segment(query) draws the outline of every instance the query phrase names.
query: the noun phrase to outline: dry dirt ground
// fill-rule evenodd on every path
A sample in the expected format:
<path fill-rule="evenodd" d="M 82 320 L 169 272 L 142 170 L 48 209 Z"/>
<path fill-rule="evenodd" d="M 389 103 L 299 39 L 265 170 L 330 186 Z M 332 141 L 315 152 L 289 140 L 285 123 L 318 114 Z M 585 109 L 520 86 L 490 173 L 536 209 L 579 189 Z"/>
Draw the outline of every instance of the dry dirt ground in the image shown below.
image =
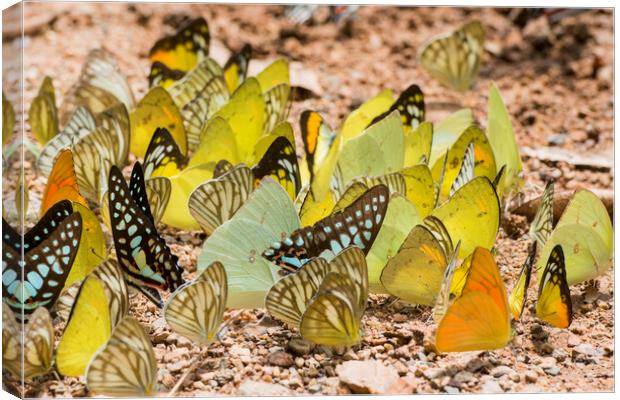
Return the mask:
<path fill-rule="evenodd" d="M 287 58 L 318 78 L 317 96 L 293 104 L 290 120 L 298 131 L 298 114 L 308 108 L 319 110 L 335 128 L 352 109 L 385 87 L 398 92 L 414 82 L 424 90 L 429 119 L 434 121 L 461 107 L 471 107 L 477 120 L 484 126 L 489 83 L 495 80 L 507 104 L 519 144 L 531 151 L 523 157 L 526 181 L 525 198 L 538 197 L 547 178 L 556 178 L 556 190 L 581 188 L 613 189 L 613 96 L 613 20 L 611 11 L 592 11 L 568 17 L 550 26 L 544 20 L 531 20 L 521 27 L 511 21 L 509 10 L 441 8 L 362 7 L 350 24 L 321 23 L 296 27 L 285 19 L 282 6 L 99 4 L 27 4 L 24 43 L 24 103 L 27 108 L 45 74 L 54 77 L 58 102 L 78 75 L 85 56 L 92 48 L 103 46 L 115 55 L 138 99 L 147 91 L 148 50 L 157 38 L 174 30 L 169 23 L 181 14 L 202 15 L 208 20 L 217 58 L 250 42 L 256 59 Z M 566 331 L 541 325 L 533 315 L 532 292 L 522 320 L 514 325 L 516 335 L 506 348 L 495 351 L 436 355 L 428 344 L 434 335 L 428 307 L 409 308 L 383 295 L 372 295 L 363 322 L 366 335 L 361 344 L 343 353 L 324 348 L 309 348 L 292 339 L 296 334 L 266 317 L 263 310 L 245 310 L 231 322 L 226 337 L 203 351 L 169 330 L 159 312 L 140 295 L 132 295 L 132 312 L 147 328 L 158 358 L 160 392 L 169 392 L 199 353 L 198 361 L 176 394 L 186 396 L 220 394 L 328 394 L 376 391 L 389 393 L 468 392 L 544 392 L 611 391 L 614 387 L 614 297 L 613 268 L 597 281 L 597 290 L 582 284 L 571 288 L 575 321 Z M 472 17 L 482 20 L 487 36 L 485 59 L 475 88 L 463 95 L 444 88 L 420 68 L 415 56 L 422 43 L 433 35 L 454 29 Z M 511 288 L 526 254 L 526 218 L 509 214 L 499 235 L 497 260 L 507 287 Z M 52 373 L 27 383 L 24 396 L 88 396 L 83 380 L 71 378 L 60 379 Z M 204 234 L 181 231 L 160 227 L 184 268 L 192 275 Z M 5 93 L 16 104 L 20 63 L 7 61 L 6 55 L 19 53 L 19 41 L 10 33 L 3 38 Z M 26 177 L 32 203 L 40 197 L 46 181 L 33 171 L 33 156 L 26 154 Z M 18 160 L 13 156 L 9 175 L 5 177 L 3 199 L 13 190 Z M 4 389 L 15 390 L 17 382 L 4 372 Z M 353 379 L 347 378 L 351 360 L 361 360 Z M 544 154 L 558 155 L 562 151 L 568 154 L 568 162 L 552 159 Z M 15 104 L 18 119 L 22 106 Z"/>

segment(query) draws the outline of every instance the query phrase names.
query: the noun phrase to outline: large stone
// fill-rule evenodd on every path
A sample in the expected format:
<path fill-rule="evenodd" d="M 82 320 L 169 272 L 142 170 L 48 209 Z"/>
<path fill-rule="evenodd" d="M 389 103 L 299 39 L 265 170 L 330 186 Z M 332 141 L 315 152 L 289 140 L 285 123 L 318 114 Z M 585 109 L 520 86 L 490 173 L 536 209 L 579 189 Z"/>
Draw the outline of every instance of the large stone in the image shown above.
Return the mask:
<path fill-rule="evenodd" d="M 268 357 L 268 363 L 273 365 L 286 368 L 290 367 L 294 364 L 294 360 L 291 354 L 284 352 L 281 351 L 270 354 Z"/>
<path fill-rule="evenodd" d="M 386 366 L 381 361 L 373 360 L 367 361 L 348 361 L 336 367 L 336 371 L 342 383 L 348 387 L 353 393 L 360 394 L 382 394 L 387 393 L 391 386 L 398 380 L 399 376 L 397 370 L 392 366 Z"/>

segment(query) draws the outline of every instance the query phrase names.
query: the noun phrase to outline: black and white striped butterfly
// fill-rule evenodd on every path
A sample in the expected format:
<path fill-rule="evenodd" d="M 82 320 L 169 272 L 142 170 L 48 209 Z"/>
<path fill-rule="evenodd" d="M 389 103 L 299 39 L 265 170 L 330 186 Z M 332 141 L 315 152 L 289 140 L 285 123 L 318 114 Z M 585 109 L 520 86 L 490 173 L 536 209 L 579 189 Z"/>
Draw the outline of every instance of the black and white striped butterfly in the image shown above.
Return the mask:
<path fill-rule="evenodd" d="M 22 237 L 3 218 L 2 241 L 2 275 L 3 301 L 11 307 L 18 319 L 22 319 L 27 320 L 29 314 L 39 307 L 45 307 L 50 310 L 60 294 L 75 259 L 80 241 L 82 230 L 82 219 L 80 213 L 74 212 L 70 201 L 64 200 L 51 207 L 36 225 Z M 22 259 L 22 243 L 24 259 Z"/>
<path fill-rule="evenodd" d="M 357 246 L 367 255 L 382 225 L 386 213 L 389 200 L 389 190 L 387 186 L 380 184 L 369 189 L 349 206 L 319 221 L 313 225 L 296 230 L 287 238 L 270 246 L 262 255 L 269 260 L 277 264 L 286 271 L 293 272 L 297 270 L 312 258 L 322 256 L 327 252 L 337 254 L 348 246 L 353 245 Z"/>
<path fill-rule="evenodd" d="M 185 282 L 182 277 L 183 270 L 178 264 L 178 257 L 172 254 L 164 240 L 157 232 L 147 197 L 141 164 L 137 161 L 132 171 L 131 188 L 128 188 L 119 169 L 114 166 L 110 170 L 108 194 L 110 217 L 116 252 L 120 264 L 127 275 L 128 283 L 136 287 L 158 306 L 163 306 L 161 299 L 157 290 L 174 290 Z"/>

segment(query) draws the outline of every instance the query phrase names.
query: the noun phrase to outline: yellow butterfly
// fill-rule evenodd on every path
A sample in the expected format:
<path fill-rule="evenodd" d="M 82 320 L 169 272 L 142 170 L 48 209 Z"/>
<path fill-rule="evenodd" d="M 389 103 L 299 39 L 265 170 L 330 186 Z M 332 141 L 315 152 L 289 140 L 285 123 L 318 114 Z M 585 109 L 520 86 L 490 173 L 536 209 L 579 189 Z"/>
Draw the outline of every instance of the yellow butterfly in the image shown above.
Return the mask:
<path fill-rule="evenodd" d="M 51 317 L 48 310 L 44 307 L 37 308 L 31 315 L 26 326 L 20 326 L 16 320 L 15 315 L 7 304 L 2 302 L 2 359 L 3 367 L 10 371 L 14 375 L 21 379 L 22 375 L 26 379 L 45 374 L 51 369 L 53 352 L 54 334 Z"/>
<path fill-rule="evenodd" d="M 538 318 L 558 328 L 568 328 L 572 321 L 572 306 L 569 288 L 566 277 L 566 268 L 563 251 L 561 245 L 556 245 L 550 254 L 539 285 L 539 289 L 538 300 L 536 306 L 536 314 Z"/>
<path fill-rule="evenodd" d="M 129 118 L 131 127 L 131 152 L 139 158 L 143 158 L 153 135 L 157 128 L 165 128 L 172 136 L 174 140 L 179 147 L 182 154 L 186 154 L 187 150 L 187 141 L 182 116 L 177 106 L 168 92 L 161 87 L 154 87 L 139 101 L 135 109 L 129 114 Z"/>
<path fill-rule="evenodd" d="M 444 85 L 456 90 L 463 92 L 471 87 L 478 74 L 484 50 L 484 31 L 479 21 L 471 21 L 452 33 L 438 35 L 425 44 L 419 52 L 418 57 L 422 66 L 432 76 Z"/>
<path fill-rule="evenodd" d="M 526 259 L 523 265 L 514 287 L 513 288 L 509 296 L 509 301 L 511 313 L 514 320 L 519 320 L 522 314 L 527 298 L 527 290 L 529 286 L 531 276 L 532 268 L 535 262 L 537 248 L 537 244 L 535 241 L 530 248 Z"/>
<path fill-rule="evenodd" d="M 460 256 L 464 257 L 473 252 L 474 248 L 479 246 L 489 249 L 494 245 L 500 222 L 500 209 L 499 200 L 493 185 L 488 178 L 481 176 L 473 179 L 461 187 L 446 201 L 430 213 L 443 222 L 453 242 L 461 242 Z"/>
<path fill-rule="evenodd" d="M 44 145 L 58 133 L 58 112 L 56 106 L 54 89 L 52 79 L 47 75 L 43 81 L 37 95 L 33 100 L 29 109 L 28 118 L 32 133 L 40 144 Z"/>
<path fill-rule="evenodd" d="M 446 269 L 452 269 L 449 265 L 456 262 L 458 258 L 452 250 L 452 243 L 447 231 L 439 219 L 428 217 L 426 224 L 416 225 L 411 231 L 395 255 L 389 259 L 381 274 L 381 283 L 389 293 L 413 304 L 434 305 L 438 296 Z M 430 219 L 435 221 L 429 223 Z"/>
<path fill-rule="evenodd" d="M 191 339 L 200 344 L 208 344 L 214 339 L 223 317 L 227 299 L 227 276 L 223 265 L 219 262 L 214 262 L 201 273 L 196 280 L 187 283 L 178 288 L 172 295 L 166 304 L 164 310 L 164 316 L 166 321 L 175 332 Z"/>
<path fill-rule="evenodd" d="M 97 352 L 90 361 L 86 370 L 86 384 L 90 392 L 98 395 L 120 397 L 139 397 L 152 396 L 156 390 L 157 382 L 157 363 L 151 342 L 140 324 L 132 316 L 125 316 L 114 329 L 113 333 L 107 341 Z"/>
<path fill-rule="evenodd" d="M 88 275 L 82 283 L 74 301 L 68 321 L 57 348 L 56 363 L 58 371 L 65 376 L 82 376 L 93 355 L 109 338 L 113 329 L 126 315 L 129 307 L 127 286 L 121 269 L 115 262 L 106 261 Z"/>
<path fill-rule="evenodd" d="M 511 338 L 510 319 L 510 313 L 506 291 L 497 266 L 490 252 L 483 248 L 477 247 L 472 254 L 469 263 L 469 270 L 456 291 L 455 299 L 450 300 L 438 326 L 435 338 L 435 346 L 439 352 L 453 352 L 497 349 L 505 346 Z M 455 281 L 452 281 L 450 293 L 454 294 L 454 287 Z"/>
<path fill-rule="evenodd" d="M 12 105 L 10 101 L 9 102 L 5 95 L 2 91 L 2 143 L 3 147 L 7 145 L 10 141 L 13 134 L 15 123 L 15 113 Z"/>
<path fill-rule="evenodd" d="M 301 318 L 299 329 L 303 338 L 317 344 L 335 346 L 349 346 L 359 343 L 363 334 L 361 327 L 361 319 L 365 311 L 368 294 L 368 274 L 364 252 L 356 247 L 350 247 L 338 254 L 330 263 L 330 272 L 326 275 L 313 298 L 309 302 Z"/>

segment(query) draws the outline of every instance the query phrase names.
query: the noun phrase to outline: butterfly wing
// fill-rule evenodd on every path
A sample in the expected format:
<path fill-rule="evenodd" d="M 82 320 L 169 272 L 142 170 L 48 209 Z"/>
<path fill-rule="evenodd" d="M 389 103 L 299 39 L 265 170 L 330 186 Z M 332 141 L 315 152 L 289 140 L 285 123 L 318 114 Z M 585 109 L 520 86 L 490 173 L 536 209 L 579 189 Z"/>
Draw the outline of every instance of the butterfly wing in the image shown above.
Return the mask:
<path fill-rule="evenodd" d="M 572 323 L 572 306 L 569 287 L 566 278 L 566 268 L 562 246 L 558 245 L 553 248 L 542 276 L 542 280 L 539 284 L 539 289 L 538 300 L 536 306 L 536 314 L 538 318 L 550 324 L 559 328 L 566 328 Z"/>
<path fill-rule="evenodd" d="M 289 274 L 276 282 L 269 291 L 265 300 L 265 307 L 271 315 L 288 324 L 289 326 L 298 328 L 300 324 L 302 316 L 308 303 L 318 290 L 321 283 L 329 271 L 329 264 L 322 258 L 315 258 L 304 264 L 300 270 L 293 274 Z"/>
<path fill-rule="evenodd" d="M 417 85 L 413 84 L 403 91 L 395 102 L 390 106 L 389 110 L 374 118 L 368 126 L 373 124 L 384 118 L 394 111 L 398 109 L 403 125 L 407 127 L 414 129 L 418 127 L 424 120 L 425 114 L 425 106 L 423 93 Z"/>
<path fill-rule="evenodd" d="M 33 312 L 26 327 L 24 338 L 24 377 L 27 378 L 45 374 L 50 370 L 52 363 L 54 336 L 52 321 L 49 311 L 45 307 L 40 307 Z"/>
<path fill-rule="evenodd" d="M 529 286 L 531 275 L 533 265 L 535 261 L 537 244 L 534 242 L 530 249 L 527 257 L 523 265 L 517 281 L 510 294 L 509 298 L 509 302 L 512 316 L 514 320 L 519 320 L 522 314 L 527 298 L 527 290 Z"/>
<path fill-rule="evenodd" d="M 489 350 L 503 347 L 507 344 L 511 337 L 508 301 L 505 289 L 496 264 L 488 250 L 478 247 L 472 255 L 471 266 L 461 293 L 448 307 L 438 326 L 436 336 L 436 347 L 438 351 L 443 352 L 483 350 Z"/>
<path fill-rule="evenodd" d="M 143 169 L 145 178 L 160 176 L 166 177 L 176 175 L 187 165 L 188 159 L 181 151 L 169 132 L 166 128 L 157 128 L 146 151 L 144 159 L 144 165 Z"/>
<path fill-rule="evenodd" d="M 56 351 L 56 364 L 58 372 L 65 376 L 82 376 L 93 354 L 109 339 L 112 329 L 112 323 L 105 283 L 93 275 L 89 275 L 83 282 L 78 292 L 66 325 Z"/>
<path fill-rule="evenodd" d="M 227 276 L 223 265 L 215 261 L 204 270 L 196 281 L 187 283 L 176 291 L 167 302 L 164 311 L 165 320 L 175 332 L 204 345 L 210 343 L 215 338 L 222 320 L 227 300 Z"/>
<path fill-rule="evenodd" d="M 396 254 L 389 259 L 381 274 L 381 283 L 389 293 L 413 304 L 434 305 L 441 286 L 443 272 L 447 265 L 447 256 L 439 243 L 428 229 L 421 225 L 417 225 L 408 235 Z"/>
<path fill-rule="evenodd" d="M 422 66 L 436 79 L 445 85 L 459 91 L 466 91 L 471 87 L 473 80 L 477 77 L 483 53 L 484 32 L 479 21 L 472 21 L 451 34 L 438 36 L 430 41 L 421 51 L 419 56 Z"/>
<path fill-rule="evenodd" d="M 182 75 L 193 68 L 199 61 L 207 56 L 209 49 L 209 45 L 210 37 L 208 25 L 204 18 L 200 17 L 189 22 L 178 30 L 174 35 L 164 37 L 158 40 L 149 51 L 149 60 L 153 63 L 160 63 L 152 68 L 149 77 L 149 84 L 152 86 L 161 80 L 161 64 L 169 70 L 175 71 L 174 76 Z M 165 86 L 170 86 L 173 82 L 165 82 Z"/>
<path fill-rule="evenodd" d="M 301 178 L 295 150 L 295 148 L 286 137 L 280 136 L 274 140 L 258 163 L 252 169 L 256 181 L 259 182 L 264 177 L 269 175 L 283 186 L 294 201 L 301 187 Z"/>
<path fill-rule="evenodd" d="M 200 185 L 190 194 L 189 203 L 189 211 L 205 232 L 210 235 L 215 229 L 231 218 L 235 213 L 247 200 L 254 187 L 254 176 L 251 170 L 242 163 L 228 172 L 216 179 L 210 180 Z"/>
<path fill-rule="evenodd" d="M 70 149 L 65 149 L 60 152 L 55 161 L 51 172 L 47 180 L 41 204 L 41 210 L 40 214 L 42 217 L 50 207 L 61 200 L 66 199 L 88 206 L 86 199 L 80 194 L 77 177 L 75 172 L 72 153 Z"/>
<path fill-rule="evenodd" d="M 126 316 L 113 331 L 112 335 L 107 342 L 93 357 L 86 370 L 86 383 L 89 391 L 99 395 L 119 397 L 138 397 L 151 396 L 155 390 L 157 381 L 157 364 L 151 342 L 138 322 L 130 316 Z"/>
<path fill-rule="evenodd" d="M 546 185 L 540 206 L 534 218 L 531 223 L 528 235 L 530 239 L 537 242 L 541 249 L 543 248 L 553 229 L 553 207 L 554 185 L 553 181 L 549 181 Z"/>
<path fill-rule="evenodd" d="M 321 116 L 321 115 L 314 111 L 306 110 L 300 115 L 300 122 L 301 134 L 309 170 L 312 181 L 315 172 L 327 156 L 336 137 L 336 133 L 330 129 Z"/>
<path fill-rule="evenodd" d="M 232 55 L 225 64 L 223 68 L 224 72 L 224 78 L 225 78 L 229 93 L 233 93 L 234 91 L 246 78 L 249 64 L 252 53 L 252 49 L 251 45 L 246 43 L 240 51 Z"/>
<path fill-rule="evenodd" d="M 58 133 L 58 117 L 55 100 L 54 90 L 50 76 L 46 76 L 42 84 L 38 94 L 32 101 L 28 114 L 28 118 L 31 129 L 33 135 L 41 145 L 44 145 Z"/>
<path fill-rule="evenodd" d="M 461 187 L 465 184 L 473 179 L 475 175 L 474 172 L 475 163 L 474 156 L 474 146 L 471 142 L 467 147 L 458 173 L 456 177 L 451 186 L 449 194 L 450 197 Z"/>
<path fill-rule="evenodd" d="M 361 299 L 358 295 L 358 289 L 350 276 L 336 272 L 330 272 L 325 277 L 317 293 L 308 306 L 303 315 L 300 325 L 300 332 L 303 338 L 317 344 L 336 346 L 351 346 L 361 341 L 361 320 L 365 307 L 365 298 L 363 308 L 358 307 Z M 366 267 L 362 270 L 367 272 Z"/>

